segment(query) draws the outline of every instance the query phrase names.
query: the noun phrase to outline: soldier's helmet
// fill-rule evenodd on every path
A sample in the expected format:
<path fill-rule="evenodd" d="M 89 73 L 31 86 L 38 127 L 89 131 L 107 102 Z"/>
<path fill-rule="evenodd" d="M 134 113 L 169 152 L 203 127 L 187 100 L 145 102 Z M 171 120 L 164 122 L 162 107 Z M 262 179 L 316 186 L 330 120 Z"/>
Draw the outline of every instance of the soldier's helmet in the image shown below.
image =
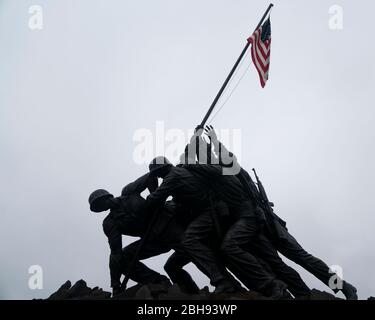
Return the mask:
<path fill-rule="evenodd" d="M 170 166 L 172 166 L 171 162 L 165 157 L 163 156 L 158 156 L 151 161 L 149 165 L 149 171 L 152 173 L 156 173 L 154 172 L 158 171 L 163 168 Z"/>
<path fill-rule="evenodd" d="M 106 190 L 102 189 L 98 189 L 91 193 L 88 200 L 90 205 L 90 210 L 94 212 L 101 212 L 107 210 L 105 206 L 105 200 L 114 196 L 111 194 Z"/>

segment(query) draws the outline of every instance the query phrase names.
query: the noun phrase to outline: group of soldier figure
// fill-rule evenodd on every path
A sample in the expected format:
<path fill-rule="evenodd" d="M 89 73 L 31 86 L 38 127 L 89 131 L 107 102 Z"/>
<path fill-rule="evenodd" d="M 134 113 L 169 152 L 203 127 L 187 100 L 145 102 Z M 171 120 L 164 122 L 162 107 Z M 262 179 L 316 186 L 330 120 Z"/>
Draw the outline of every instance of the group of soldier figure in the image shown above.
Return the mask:
<path fill-rule="evenodd" d="M 192 294 L 199 292 L 199 288 L 184 267 L 191 262 L 204 274 L 209 278 L 211 285 L 215 287 L 215 293 L 229 293 L 253 290 L 270 297 L 280 299 L 292 296 L 303 299 L 309 296 L 310 290 L 298 273 L 281 259 L 279 253 L 303 267 L 336 292 L 341 290 L 347 299 L 357 299 L 356 288 L 333 273 L 326 263 L 307 252 L 288 231 L 285 222 L 273 212 L 271 203 L 263 196 L 247 171 L 240 166 L 236 158 L 218 139 L 212 125 L 205 128 L 197 127 L 177 166 L 173 166 L 165 157 L 160 156 L 153 159 L 149 166 L 149 172 L 124 187 L 119 197 L 115 197 L 104 189 L 95 190 L 89 197 L 90 210 L 94 212 L 110 211 L 103 222 L 103 230 L 108 239 L 111 253 L 109 262 L 111 283 L 114 295 L 120 294 L 124 289 L 121 280 L 122 274 L 140 284 L 160 283 L 164 284 L 175 283 L 185 292 Z M 167 277 L 147 267 L 141 261 L 170 251 L 174 251 L 167 261 L 164 267 Z M 122 248 L 122 235 L 140 237 L 140 239 Z M 150 193 L 145 200 L 140 194 L 147 189 Z M 335 288 L 330 280 L 335 275 Z M 205 146 L 204 158 L 201 154 L 202 146 Z M 232 174 L 224 173 L 228 168 L 232 169 Z M 162 178 L 162 183 L 158 186 L 158 179 Z M 209 139 L 202 139 L 203 134 Z"/>

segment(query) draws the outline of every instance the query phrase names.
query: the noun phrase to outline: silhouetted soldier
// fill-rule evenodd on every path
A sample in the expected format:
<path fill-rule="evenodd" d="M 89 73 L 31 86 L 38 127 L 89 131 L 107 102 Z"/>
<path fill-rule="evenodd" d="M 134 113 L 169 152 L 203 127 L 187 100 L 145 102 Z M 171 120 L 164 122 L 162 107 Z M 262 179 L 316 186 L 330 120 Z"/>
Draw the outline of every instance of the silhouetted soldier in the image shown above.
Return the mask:
<path fill-rule="evenodd" d="M 277 297 L 282 297 L 287 286 L 282 281 L 294 284 L 294 281 L 302 283 L 303 289 L 298 292 L 298 295 L 305 295 L 310 292 L 299 276 L 297 272 L 283 262 L 269 241 L 269 245 L 273 250 L 264 245 L 256 257 L 248 248 L 251 243 L 261 237 L 260 225 L 258 221 L 258 214 L 253 202 L 249 198 L 244 191 L 240 181 L 235 175 L 223 175 L 222 166 L 212 165 L 194 164 L 196 165 L 185 165 L 184 167 L 200 176 L 202 180 L 210 182 L 208 187 L 214 191 L 215 197 L 215 202 L 223 201 L 228 207 L 230 219 L 233 223 L 225 234 L 222 242 L 221 249 L 228 267 L 247 287 L 267 295 L 271 295 Z M 191 238 L 197 239 L 196 233 L 202 232 L 202 237 L 204 233 L 212 227 L 206 223 L 204 229 L 200 223 L 200 229 L 192 234 Z M 259 261 L 258 256 L 260 256 L 271 268 L 275 275 L 269 273 Z M 189 226 L 185 233 L 188 234 Z M 296 294 L 295 289 L 292 293 Z M 205 240 L 201 237 L 201 241 Z"/>
<path fill-rule="evenodd" d="M 280 263 L 275 254 L 278 251 L 286 257 L 304 268 L 311 273 L 328 286 L 331 278 L 336 275 L 336 283 L 342 282 L 342 292 L 348 300 L 357 300 L 356 288 L 349 283 L 343 280 L 337 275 L 331 272 L 327 264 L 320 259 L 307 252 L 287 230 L 285 222 L 272 211 L 271 212 L 263 213 L 262 216 L 265 221 L 267 237 L 264 233 L 257 237 L 256 241 L 252 243 L 252 247 L 256 249 L 259 254 L 270 266 L 277 276 L 288 284 L 288 287 L 294 295 L 305 295 L 308 288 L 294 269 L 285 269 L 277 267 Z M 216 151 L 218 151 L 220 157 L 227 157 L 227 159 L 219 162 L 236 167 L 234 171 L 240 172 L 237 175 L 241 181 L 250 198 L 256 203 L 261 203 L 260 193 L 248 172 L 241 167 L 237 161 L 236 157 L 226 149 L 224 145 L 218 141 L 216 134 L 211 126 L 206 128 L 207 133 L 210 137 Z M 234 230 L 227 234 L 223 244 L 224 251 L 228 249 L 227 246 L 239 235 L 238 230 Z M 341 290 L 337 289 L 331 289 L 336 293 Z M 271 239 L 272 245 L 270 243 Z"/>
<path fill-rule="evenodd" d="M 152 192 L 157 186 L 157 180 L 152 174 L 148 173 L 123 188 L 121 196 L 116 198 L 106 190 L 100 189 L 93 192 L 89 197 L 90 209 L 94 212 L 101 212 L 111 210 L 103 222 L 103 230 L 107 237 L 111 251 L 109 264 L 111 279 L 111 286 L 115 295 L 121 292 L 121 275 L 130 272 L 130 279 L 142 284 L 157 283 L 169 284 L 169 279 L 144 265 L 139 260 L 146 259 L 169 251 L 173 248 L 178 250 L 180 246 L 180 237 L 184 230 L 182 225 L 177 221 L 178 215 L 175 214 L 175 206 L 170 202 L 166 203 L 159 209 L 158 216 L 152 228 L 147 240 L 144 244 L 135 265 L 133 270 L 129 270 L 131 263 L 135 256 L 141 240 L 135 241 L 122 249 L 122 235 L 126 235 L 139 237 L 143 237 L 152 219 L 154 210 L 145 206 L 145 199 L 139 194 L 147 188 Z M 183 279 L 185 283 L 196 289 L 190 275 L 186 273 Z"/>
<path fill-rule="evenodd" d="M 182 246 L 192 258 L 193 263 L 209 278 L 212 285 L 216 287 L 215 292 L 231 292 L 236 291 L 236 288 L 226 275 L 226 270 L 220 264 L 211 248 L 206 244 L 200 244 L 199 235 L 194 231 L 200 228 L 201 223 L 205 223 L 212 226 L 211 210 L 208 190 L 204 184 L 185 168 L 175 167 L 164 157 L 156 157 L 150 165 L 150 169 L 159 168 L 156 175 L 164 180 L 157 190 L 151 193 L 146 200 L 151 207 L 164 205 L 163 204 L 169 196 L 173 196 L 174 200 L 185 208 L 189 209 L 192 215 L 191 219 L 193 222 L 189 224 L 182 240 Z M 210 236 L 205 232 L 204 237 Z"/>

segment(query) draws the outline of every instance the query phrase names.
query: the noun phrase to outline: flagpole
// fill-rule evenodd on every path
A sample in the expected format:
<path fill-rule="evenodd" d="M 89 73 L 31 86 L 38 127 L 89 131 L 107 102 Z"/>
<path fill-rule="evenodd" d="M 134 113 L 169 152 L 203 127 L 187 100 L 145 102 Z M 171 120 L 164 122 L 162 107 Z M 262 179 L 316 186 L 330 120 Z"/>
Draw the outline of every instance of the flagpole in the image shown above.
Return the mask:
<path fill-rule="evenodd" d="M 202 127 L 204 126 L 207 120 L 212 112 L 223 92 L 234 73 L 239 64 L 246 52 L 250 44 L 248 41 L 245 46 L 237 60 L 231 70 L 224 82 L 222 86 L 217 94 L 210 107 L 202 121 L 200 125 Z M 254 31 L 255 32 L 262 24 L 264 20 L 273 6 L 272 2 L 268 7 Z"/>

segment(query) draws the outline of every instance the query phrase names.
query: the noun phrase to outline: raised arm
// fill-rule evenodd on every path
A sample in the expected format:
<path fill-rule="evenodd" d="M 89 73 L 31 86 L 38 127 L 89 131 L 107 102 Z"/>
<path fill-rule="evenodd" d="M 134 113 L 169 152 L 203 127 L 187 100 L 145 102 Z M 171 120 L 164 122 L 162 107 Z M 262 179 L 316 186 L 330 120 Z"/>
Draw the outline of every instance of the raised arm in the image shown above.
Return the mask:
<path fill-rule="evenodd" d="M 149 173 L 147 173 L 137 179 L 133 182 L 125 186 L 122 191 L 122 196 L 132 194 L 138 194 L 142 193 L 145 189 L 149 189 L 150 193 L 151 193 L 157 189 L 158 184 L 157 177 L 154 176 Z"/>
<path fill-rule="evenodd" d="M 167 198 L 171 195 L 173 195 L 173 193 L 176 187 L 176 183 L 174 174 L 172 172 L 166 176 L 160 186 L 146 198 L 146 205 L 150 207 L 165 205 L 164 204 Z"/>
<path fill-rule="evenodd" d="M 180 165 L 189 164 L 195 164 L 196 162 L 197 148 L 197 144 L 200 138 L 203 133 L 203 127 L 197 126 L 195 129 L 193 136 L 191 137 L 189 142 L 185 147 L 184 152 L 181 154 L 179 163 Z"/>
<path fill-rule="evenodd" d="M 205 128 L 205 132 L 210 139 L 216 153 L 217 153 L 219 160 L 219 164 L 223 166 L 223 167 L 230 166 L 237 166 L 239 165 L 236 156 L 226 148 L 224 144 L 219 141 L 216 133 L 214 129 L 211 125 L 209 127 L 208 124 Z"/>

